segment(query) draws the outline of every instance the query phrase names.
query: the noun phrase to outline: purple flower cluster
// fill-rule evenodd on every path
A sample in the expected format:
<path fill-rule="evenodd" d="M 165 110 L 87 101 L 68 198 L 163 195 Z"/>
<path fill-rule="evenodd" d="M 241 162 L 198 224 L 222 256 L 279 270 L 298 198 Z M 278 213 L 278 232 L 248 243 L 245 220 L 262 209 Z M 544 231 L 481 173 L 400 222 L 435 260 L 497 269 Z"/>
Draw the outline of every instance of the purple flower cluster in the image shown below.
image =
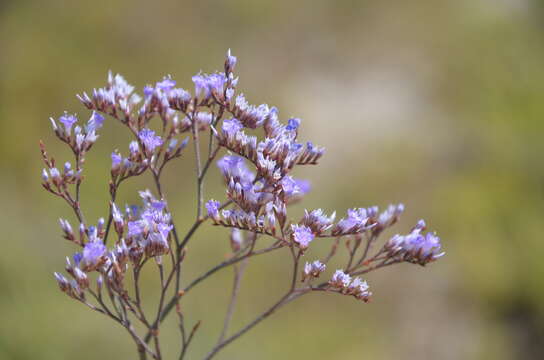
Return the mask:
<path fill-rule="evenodd" d="M 310 228 L 304 225 L 291 224 L 292 236 L 293 240 L 297 245 L 300 249 L 307 249 L 309 245 L 313 240 L 315 236 Z"/>
<path fill-rule="evenodd" d="M 102 126 L 105 120 L 104 116 L 94 111 L 93 111 L 90 118 L 84 126 L 77 125 L 78 121 L 76 115 L 69 114 L 66 112 L 57 119 L 63 126 L 58 126 L 56 121 L 52 118 L 50 119 L 53 129 L 58 137 L 65 142 L 70 145 L 73 151 L 83 154 L 89 150 L 96 141 L 98 137 L 96 133 Z"/>
<path fill-rule="evenodd" d="M 437 259 L 446 254 L 441 250 L 440 238 L 434 233 L 429 232 L 422 234 L 426 227 L 425 221 L 420 220 L 411 232 L 407 235 L 395 235 L 385 244 L 385 249 L 390 257 L 397 258 L 410 262 L 422 265 L 424 265 Z"/>
<path fill-rule="evenodd" d="M 155 199 L 149 190 L 140 192 L 140 195 L 144 202 L 144 207 L 138 211 L 137 216 L 131 216 L 131 218 L 127 223 L 128 232 L 127 235 L 127 243 L 130 249 L 135 248 L 133 252 L 138 252 L 139 248 L 143 250 L 147 256 L 152 257 L 166 254 L 170 251 L 169 240 L 169 235 L 173 227 L 171 223 L 171 215 L 166 210 L 166 203 L 162 200 Z"/>
<path fill-rule="evenodd" d="M 51 121 L 56 136 L 71 149 L 75 159 L 60 166 L 48 155 L 44 145 L 40 144 L 45 167 L 41 174 L 43 188 L 68 203 L 80 225 L 74 228 L 67 219 L 59 219 L 62 237 L 81 248 L 68 260 L 65 269 L 69 276 L 55 273 L 55 278 L 61 290 L 90 308 L 110 317 L 127 329 L 136 343 L 141 358 L 162 359 L 158 339 L 161 322 L 174 309 L 184 318 L 180 298 L 194 286 L 225 267 L 235 266 L 235 284 L 229 310 L 233 305 L 246 260 L 254 256 L 284 249 L 287 260 L 293 266 L 290 291 L 273 306 L 273 310 L 304 294 L 316 291 L 343 294 L 367 302 L 372 296 L 367 282 L 357 277 L 383 267 L 403 262 L 425 265 L 443 256 L 440 239 L 434 232 L 426 232 L 426 224 L 421 219 L 408 235 L 395 235 L 380 246 L 380 235 L 398 222 L 404 208 L 403 204 L 391 205 L 381 212 L 377 206 L 352 208 L 340 220 L 336 220 L 336 212 L 329 213 L 321 209 L 305 210 L 301 219 L 290 216 L 290 206 L 310 192 L 310 182 L 293 176 L 298 166 L 317 165 L 325 150 L 299 138 L 302 120 L 298 118 L 279 119 L 279 109 L 268 104 L 252 105 L 237 88 L 239 79 L 232 74 L 238 61 L 228 50 L 223 71 L 211 73 L 200 72 L 192 77 L 195 92 L 176 87 L 177 82 L 169 75 L 151 85 L 146 85 L 140 95 L 121 75 L 109 73 L 106 86 L 77 96 L 90 113 L 89 121 L 80 125 L 76 116 L 66 113 Z M 80 192 L 86 155 L 98 138 L 97 132 L 104 126 L 106 115 L 123 124 L 133 136 L 126 153 L 116 149 L 111 153 L 108 216 L 99 219 L 96 226 L 89 226 L 81 202 Z M 196 220 L 187 232 L 179 236 L 167 206 L 162 179 L 163 170 L 172 160 L 181 157 L 188 141 L 192 142 L 196 166 Z M 215 225 L 229 228 L 230 253 L 226 259 L 183 287 L 181 274 L 187 251 L 186 246 L 201 225 L 210 220 Z M 153 321 L 141 306 L 139 276 L 144 264 L 156 264 L 160 277 L 160 302 Z M 119 188 L 127 179 L 142 175 L 150 172 L 157 198 L 148 190 L 139 193 L 144 206 L 118 207 Z M 204 180 L 215 162 L 224 183 L 224 199 L 205 201 Z M 317 279 L 330 268 L 329 261 L 342 249 L 347 251 L 347 262 L 326 281 L 319 283 Z M 229 338 L 222 336 L 206 358 L 210 358 L 265 317 L 260 317 Z M 331 248 L 327 256 L 302 265 L 303 257 L 324 246 Z M 181 321 L 184 349 L 188 346 L 199 323 L 189 333 Z M 131 322 L 139 322 L 148 335 L 140 337 Z M 154 348 L 146 344 L 155 337 Z M 223 329 L 228 328 L 229 314 Z M 115 235 L 113 243 L 107 241 Z M 106 304 L 106 292 L 110 301 Z"/>
<path fill-rule="evenodd" d="M 329 282 L 330 286 L 336 289 L 343 294 L 353 296 L 359 300 L 366 302 L 368 302 L 372 294 L 369 290 L 368 292 L 369 287 L 366 281 L 364 281 L 357 277 L 353 278 L 348 274 L 341 270 L 336 270 Z"/>
<path fill-rule="evenodd" d="M 208 99 L 213 95 L 220 96 L 223 92 L 225 84 L 227 79 L 225 75 L 221 73 L 215 73 L 210 75 L 206 74 L 198 74 L 192 77 L 193 82 L 195 86 L 195 96 L 199 98 Z"/>
<path fill-rule="evenodd" d="M 110 286 L 121 290 L 125 287 L 124 283 L 125 273 L 127 269 L 126 265 L 129 260 L 136 266 L 141 263 L 144 256 L 151 257 L 158 257 L 156 261 L 161 261 L 160 256 L 169 253 L 170 249 L 169 235 L 173 227 L 171 223 L 171 216 L 166 210 L 166 202 L 158 200 L 148 191 L 141 191 L 140 195 L 144 203 L 142 208 L 127 207 L 126 214 L 121 213 L 116 205 L 112 203 L 112 219 L 115 229 L 121 240 L 109 251 L 104 243 L 105 232 L 104 225 L 105 221 L 101 218 L 97 227 L 80 228 L 80 238 L 76 239 L 69 222 L 61 219 L 60 223 L 67 239 L 79 243 L 83 248 L 82 252 L 75 253 L 73 257 L 73 265 L 68 258 L 66 271 L 73 277 L 73 281 L 68 281 L 62 274 L 54 273 L 61 290 L 73 297 L 80 298 L 89 284 L 87 273 L 97 271 L 100 275 L 100 281 L 106 278 Z"/>

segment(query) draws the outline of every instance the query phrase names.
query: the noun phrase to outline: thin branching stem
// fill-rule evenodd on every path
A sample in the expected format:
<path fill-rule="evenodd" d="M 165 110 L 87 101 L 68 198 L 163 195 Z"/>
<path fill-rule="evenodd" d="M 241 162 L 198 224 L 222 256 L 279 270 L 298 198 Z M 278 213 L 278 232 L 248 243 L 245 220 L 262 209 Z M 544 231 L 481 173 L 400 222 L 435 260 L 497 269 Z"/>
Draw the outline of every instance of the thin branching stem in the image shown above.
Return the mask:
<path fill-rule="evenodd" d="M 234 276 L 233 287 L 229 303 L 224 321 L 222 330 L 217 343 L 221 343 L 224 339 L 226 335 L 233 316 L 236 305 L 237 300 L 242 278 L 247 265 L 248 259 L 246 258 L 241 262 L 240 266 L 234 266 Z"/>

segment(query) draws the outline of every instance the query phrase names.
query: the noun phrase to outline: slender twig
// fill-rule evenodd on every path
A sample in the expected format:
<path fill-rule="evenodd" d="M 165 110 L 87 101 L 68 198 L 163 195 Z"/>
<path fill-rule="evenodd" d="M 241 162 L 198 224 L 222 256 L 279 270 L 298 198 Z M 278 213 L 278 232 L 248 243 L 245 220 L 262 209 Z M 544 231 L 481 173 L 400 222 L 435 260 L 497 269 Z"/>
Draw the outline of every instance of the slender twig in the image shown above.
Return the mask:
<path fill-rule="evenodd" d="M 355 239 L 355 243 L 352 249 L 349 249 L 349 258 L 348 263 L 346 266 L 347 270 L 348 269 L 350 268 L 352 264 L 356 253 L 361 244 L 362 240 L 360 237 L 356 237 Z M 368 247 L 368 242 L 367 244 L 367 249 Z"/>
<path fill-rule="evenodd" d="M 324 264 L 327 264 L 330 260 L 335 255 L 340 241 L 340 237 L 339 237 L 335 239 L 335 240 L 328 255 L 327 256 L 323 261 Z"/>
<path fill-rule="evenodd" d="M 225 337 L 232 319 L 236 305 L 238 295 L 240 287 L 242 277 L 246 267 L 248 259 L 246 258 L 241 262 L 240 266 L 234 266 L 234 278 L 233 287 L 223 326 L 222 330 L 217 343 L 221 343 Z"/>
<path fill-rule="evenodd" d="M 201 321 L 198 321 L 193 327 L 193 328 L 187 340 L 184 344 L 182 351 L 180 355 L 179 360 L 183 360 L 183 359 L 190 344 L 196 332 L 200 326 L 201 325 Z"/>
<path fill-rule="evenodd" d="M 361 257 L 357 262 L 356 265 L 358 265 L 362 264 L 368 255 L 369 252 L 372 244 L 375 239 L 375 236 L 373 235 L 369 235 L 371 236 L 366 235 L 367 241 L 365 249 Z"/>
<path fill-rule="evenodd" d="M 184 294 L 186 293 L 201 282 L 216 272 L 220 270 L 236 263 L 250 257 L 259 255 L 267 253 L 274 250 L 284 247 L 280 244 L 276 244 L 272 246 L 261 250 L 255 251 L 251 253 L 247 253 L 239 257 L 226 260 L 210 269 L 187 285 L 182 292 Z M 180 294 L 176 293 L 165 306 L 159 321 L 163 321 L 174 307 L 176 303 L 180 296 Z M 151 338 L 149 331 L 145 338 L 145 341 L 148 342 Z"/>
<path fill-rule="evenodd" d="M 292 300 L 290 298 L 293 293 L 294 292 L 290 291 L 281 298 L 274 304 L 268 309 L 262 313 L 256 318 L 234 334 L 221 342 L 214 347 L 206 356 L 203 360 L 209 360 L 215 356 L 219 351 L 244 334 L 273 313 L 279 308 Z"/>
<path fill-rule="evenodd" d="M 191 125 L 193 140 L 195 155 L 196 168 L 197 178 L 197 220 L 201 219 L 202 215 L 203 199 L 203 189 L 202 168 L 200 148 L 199 134 L 198 125 L 194 116 L 196 109 L 195 109 L 191 118 Z"/>

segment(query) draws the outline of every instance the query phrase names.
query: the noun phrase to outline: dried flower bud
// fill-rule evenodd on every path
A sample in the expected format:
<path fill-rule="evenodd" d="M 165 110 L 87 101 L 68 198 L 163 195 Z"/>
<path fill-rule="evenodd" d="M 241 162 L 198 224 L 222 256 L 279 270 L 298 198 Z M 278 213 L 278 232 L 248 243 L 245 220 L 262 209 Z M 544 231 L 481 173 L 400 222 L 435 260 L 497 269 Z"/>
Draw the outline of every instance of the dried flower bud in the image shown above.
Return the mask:
<path fill-rule="evenodd" d="M 307 279 L 308 278 L 315 278 L 319 277 L 320 274 L 325 271 L 326 267 L 326 265 L 317 260 L 311 263 L 307 262 L 306 262 L 303 273 L 303 280 Z"/>
<path fill-rule="evenodd" d="M 231 249 L 235 252 L 239 251 L 241 248 L 244 241 L 242 231 L 236 228 L 232 228 L 234 229 L 231 229 L 230 241 Z"/>
<path fill-rule="evenodd" d="M 55 271 L 54 275 L 57 282 L 61 291 L 64 292 L 68 292 L 70 288 L 70 285 L 68 281 L 63 275 L 56 272 Z"/>
<path fill-rule="evenodd" d="M 236 66 L 237 60 L 237 59 L 235 56 L 231 55 L 231 51 L 230 48 L 227 52 L 225 64 L 225 73 L 229 73 L 233 71 L 235 66 Z"/>
<path fill-rule="evenodd" d="M 301 223 L 307 226 L 316 234 L 321 234 L 327 230 L 331 227 L 336 215 L 335 211 L 329 218 L 323 213 L 322 209 L 317 209 L 309 212 L 305 209 L 305 214 L 303 219 L 302 219 Z"/>
<path fill-rule="evenodd" d="M 373 224 L 368 225 L 369 219 L 366 208 L 358 208 L 348 210 L 347 217 L 342 219 L 334 226 L 331 233 L 335 236 L 353 234 L 361 233 L 368 229 L 372 228 Z"/>
<path fill-rule="evenodd" d="M 82 291 L 83 290 L 89 287 L 89 280 L 86 274 L 77 267 L 76 266 L 73 270 L 73 274 L 74 278 Z"/>
<path fill-rule="evenodd" d="M 346 289 L 349 285 L 351 282 L 351 277 L 342 270 L 338 269 L 333 275 L 329 283 L 331 286 L 340 289 Z"/>
<path fill-rule="evenodd" d="M 359 300 L 361 300 L 365 302 L 368 302 L 372 294 L 369 290 L 368 292 L 369 287 L 366 281 L 364 281 L 357 277 L 350 283 L 347 289 L 347 294 L 352 295 Z"/>
<path fill-rule="evenodd" d="M 49 176 L 46 169 L 43 169 L 42 172 L 42 180 L 47 183 L 49 179 Z"/>
<path fill-rule="evenodd" d="M 100 294 L 103 286 L 103 277 L 101 273 L 97 278 L 96 280 L 97 290 L 98 294 Z"/>
<path fill-rule="evenodd" d="M 220 203 L 217 201 L 213 200 L 209 200 L 206 204 L 206 208 L 208 213 L 208 216 L 217 223 L 220 219 L 219 212 Z"/>
<path fill-rule="evenodd" d="M 75 241 L 75 236 L 73 232 L 73 230 L 68 220 L 63 219 L 59 219 L 60 226 L 64 233 L 64 238 L 70 241 Z"/>
<path fill-rule="evenodd" d="M 397 234 L 390 238 L 384 246 L 385 251 L 389 257 L 394 258 L 413 263 L 424 265 L 437 259 L 443 256 L 445 253 L 441 251 L 440 238 L 433 233 L 429 232 L 423 236 L 422 232 L 427 227 L 424 221 L 420 219 L 410 234 L 406 235 L 401 235 Z"/>

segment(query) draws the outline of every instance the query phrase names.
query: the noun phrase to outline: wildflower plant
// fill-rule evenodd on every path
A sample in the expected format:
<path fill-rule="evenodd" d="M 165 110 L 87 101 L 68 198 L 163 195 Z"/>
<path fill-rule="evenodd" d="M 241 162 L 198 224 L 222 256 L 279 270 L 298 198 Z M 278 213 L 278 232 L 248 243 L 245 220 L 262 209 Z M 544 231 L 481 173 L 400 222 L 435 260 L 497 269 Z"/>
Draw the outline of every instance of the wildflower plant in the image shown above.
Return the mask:
<path fill-rule="evenodd" d="M 420 220 L 410 233 L 379 242 L 382 232 L 395 224 L 404 210 L 404 205 L 391 205 L 382 212 L 376 207 L 350 209 L 338 222 L 335 214 L 328 215 L 320 209 L 308 210 L 299 219 L 288 216 L 290 205 L 301 200 L 309 190 L 309 182 L 292 177 L 292 171 L 299 166 L 317 165 L 325 150 L 309 142 L 303 143 L 299 138 L 300 119 L 292 118 L 282 123 L 276 107 L 250 105 L 237 87 L 238 78 L 232 73 L 238 60 L 228 51 L 223 72 L 194 75 L 194 93 L 176 87 L 176 82 L 169 75 L 154 85 L 145 86 L 141 95 L 120 75 L 109 74 L 106 86 L 77 96 L 90 113 L 90 119 L 84 124 L 74 115 L 66 113 L 51 121 L 55 135 L 71 149 L 74 160 L 61 166 L 47 153 L 44 144 L 40 144 L 45 167 L 42 172 L 42 185 L 49 192 L 67 202 L 74 212 L 78 225 L 74 227 L 66 218 L 59 221 L 63 236 L 77 247 L 76 253 L 66 259 L 65 274 L 54 274 L 61 291 L 95 311 L 109 317 L 126 329 L 134 341 L 140 358 L 161 359 L 160 326 L 171 313 L 177 314 L 180 331 L 180 359 L 184 358 L 201 322 L 187 327 L 182 299 L 195 287 L 220 270 L 230 267 L 235 268 L 235 279 L 221 334 L 204 359 L 210 359 L 225 347 L 283 306 L 304 295 L 315 292 L 335 293 L 368 302 L 372 296 L 368 283 L 359 277 L 383 267 L 404 262 L 425 265 L 442 256 L 440 240 L 433 232 L 426 232 L 426 223 Z M 230 325 L 245 264 L 252 258 L 273 252 L 283 252 L 292 269 L 286 290 L 271 306 L 242 328 L 231 333 Z M 95 143 L 106 117 L 121 122 L 133 136 L 127 151 L 112 151 L 109 187 L 110 200 L 108 212 L 96 225 L 88 223 L 80 202 L 80 190 L 84 180 L 85 157 Z M 187 231 L 176 228 L 161 182 L 162 169 L 182 155 L 190 142 L 194 148 L 197 192 L 196 219 Z M 227 228 L 231 251 L 228 258 L 192 280 L 182 279 L 182 267 L 192 258 L 187 255 L 187 245 L 205 223 Z M 146 313 L 141 305 L 144 295 L 140 290 L 140 274 L 147 267 L 157 267 L 160 277 L 160 298 L 153 313 Z M 123 207 L 117 200 L 118 189 L 124 182 L 146 173 L 152 174 L 152 190 L 140 191 L 141 204 Z M 207 199 L 204 192 L 204 179 L 216 163 L 225 186 L 225 198 L 221 200 Z M 329 269 L 328 265 L 339 249 L 339 243 L 347 248 L 346 262 L 338 269 Z M 309 251 L 316 242 L 324 242 L 331 248 L 323 258 L 309 257 Z M 151 129 L 151 122 L 158 122 L 159 132 Z"/>

